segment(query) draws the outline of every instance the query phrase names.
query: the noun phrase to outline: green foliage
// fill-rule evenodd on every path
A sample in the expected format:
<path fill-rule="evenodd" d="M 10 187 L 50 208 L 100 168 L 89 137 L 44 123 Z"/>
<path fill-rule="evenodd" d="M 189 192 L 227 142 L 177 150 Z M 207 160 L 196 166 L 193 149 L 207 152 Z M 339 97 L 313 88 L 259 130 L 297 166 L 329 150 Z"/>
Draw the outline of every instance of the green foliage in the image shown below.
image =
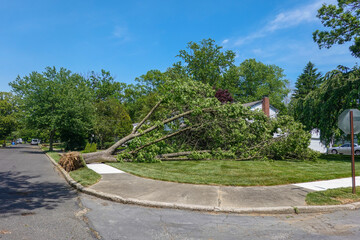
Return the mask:
<path fill-rule="evenodd" d="M 84 153 L 89 153 L 90 151 L 91 143 L 87 143 L 83 151 L 81 152 Z"/>
<path fill-rule="evenodd" d="M 287 89 L 288 80 L 284 79 L 285 76 L 282 69 L 275 65 L 266 65 L 253 59 L 249 59 L 240 64 L 239 68 L 240 74 L 242 80 L 239 84 L 240 96 L 239 100 L 242 99 L 242 102 L 246 102 L 258 100 L 264 96 L 268 96 L 271 100 L 271 104 L 280 109 L 283 109 L 282 101 L 287 94 L 289 93 L 289 89 Z"/>
<path fill-rule="evenodd" d="M 271 104 L 281 111 L 286 110 L 283 101 L 290 91 L 287 86 L 289 83 L 284 74 L 282 69 L 275 65 L 267 65 L 257 61 L 254 59 L 247 59 L 241 63 L 238 67 L 231 67 L 224 75 L 225 83 L 224 89 L 228 89 L 233 95 L 235 100 L 243 103 L 255 101 L 259 100 L 266 96 L 270 97 Z"/>
<path fill-rule="evenodd" d="M 321 84 L 323 80 L 321 74 L 322 73 L 319 73 L 317 68 L 315 68 L 315 65 L 309 61 L 303 71 L 303 72 L 298 78 L 295 84 L 295 88 L 296 88 L 292 97 L 296 99 L 302 98 L 300 99 L 302 99 L 306 97 L 310 92 L 318 88 Z"/>
<path fill-rule="evenodd" d="M 14 98 L 11 93 L 4 92 L 0 92 L 0 139 L 3 140 L 8 136 L 12 133 L 11 132 L 15 130 L 17 124 L 16 115 L 15 117 L 16 111 L 16 107 Z"/>
<path fill-rule="evenodd" d="M 95 138 L 99 141 L 100 147 L 104 147 L 104 142 L 111 142 L 118 138 L 122 138 L 131 132 L 132 128 L 131 120 L 124 106 L 117 99 L 113 98 L 110 98 L 94 103 L 96 108 L 95 113 L 95 118 L 93 130 L 95 134 Z"/>
<path fill-rule="evenodd" d="M 330 4 L 324 4 L 318 11 L 317 17 L 320 18 L 324 26 L 331 29 L 328 31 L 321 31 L 317 30 L 313 33 L 313 37 L 314 41 L 318 44 L 320 48 L 329 48 L 335 44 L 344 44 L 342 43 L 353 41 L 353 45 L 351 45 L 349 49 L 354 57 L 360 57 L 360 2 L 357 0 L 338 0 L 337 6 Z"/>
<path fill-rule="evenodd" d="M 20 110 L 24 124 L 28 129 L 36 129 L 48 134 L 51 149 L 55 136 L 58 132 L 61 139 L 65 144 L 66 149 L 84 148 L 85 144 L 85 140 L 92 123 L 93 106 L 91 102 L 92 95 L 87 83 L 83 77 L 63 68 L 58 71 L 54 68 L 47 67 L 45 72 L 41 73 L 33 72 L 27 76 L 22 77 L 18 76 L 16 80 L 9 84 L 18 97 Z"/>
<path fill-rule="evenodd" d="M 346 71 L 336 70 L 330 72 L 325 75 L 323 84 L 317 89 L 309 93 L 305 99 L 303 105 L 303 110 L 300 114 L 299 117 L 303 122 L 307 129 L 319 128 L 321 135 L 321 139 L 329 143 L 335 138 L 339 138 L 342 134 L 338 127 L 338 117 L 344 109 L 355 108 L 359 109 L 358 101 L 360 94 L 360 70 L 357 66 L 352 69 L 344 69 Z"/>
<path fill-rule="evenodd" d="M 222 104 L 214 97 L 214 90 L 208 85 L 200 82 L 184 80 L 169 81 L 158 87 L 158 93 L 162 100 L 162 105 L 156 118 L 139 129 L 140 133 L 151 126 L 157 126 L 154 130 L 129 142 L 127 150 L 118 159 L 130 158 L 127 154 L 132 154 L 131 159 L 137 161 L 154 162 L 159 161 L 158 155 L 177 152 L 194 151 L 188 158 L 199 159 L 224 157 L 234 159 L 250 159 L 266 157 L 278 159 L 300 156 L 308 158 L 306 149 L 309 143 L 310 135 L 302 129 L 302 125 L 295 122 L 292 118 L 282 117 L 278 119 L 271 120 L 260 111 L 250 111 L 240 103 Z M 163 120 L 190 111 L 192 114 L 187 114 L 164 125 Z M 272 137 L 276 129 L 281 129 L 284 136 L 277 140 Z M 211 150 L 211 153 L 200 153 L 201 150 Z M 166 137 L 175 133 L 170 139 Z"/>
<path fill-rule="evenodd" d="M 323 78 L 321 77 L 321 73 L 318 73 L 317 70 L 311 62 L 309 62 L 304 69 L 303 73 L 299 76 L 295 85 L 296 89 L 295 88 L 294 93 L 292 96 L 291 101 L 289 105 L 289 112 L 296 120 L 302 122 L 300 123 L 306 124 L 306 119 L 307 117 L 303 115 L 304 107 L 304 101 L 307 95 L 312 91 L 318 89 L 323 81 Z M 306 126 L 306 130 L 313 130 L 307 126 Z"/>
<path fill-rule="evenodd" d="M 97 144 L 96 143 L 92 143 L 90 147 L 90 152 L 96 152 L 97 150 Z"/>
<path fill-rule="evenodd" d="M 194 80 L 209 84 L 211 86 L 220 87 L 223 81 L 223 75 L 230 67 L 234 65 L 235 57 L 235 52 L 228 50 L 224 52 L 221 51 L 222 47 L 215 44 L 215 41 L 211 39 L 203 39 L 199 44 L 194 42 L 189 42 L 187 46 L 188 50 L 180 50 L 178 57 L 182 58 L 184 60 L 185 64 L 184 68 L 188 75 Z"/>
<path fill-rule="evenodd" d="M 268 152 L 267 156 L 273 159 L 283 160 L 291 158 L 298 159 L 302 159 L 315 160 L 319 155 L 315 152 L 308 148 L 310 141 L 311 134 L 308 132 L 303 130 L 302 124 L 295 121 L 289 116 L 280 116 L 272 122 L 273 128 L 279 135 L 266 151 Z"/>
<path fill-rule="evenodd" d="M 82 153 L 86 153 L 95 152 L 97 151 L 97 144 L 95 143 L 87 143 L 84 150 L 83 149 Z"/>
<path fill-rule="evenodd" d="M 91 74 L 87 81 L 89 86 L 94 94 L 94 98 L 95 102 L 104 101 L 108 99 L 109 98 L 114 98 L 119 100 L 123 100 L 125 92 L 125 90 L 127 87 L 126 83 L 115 82 L 114 78 L 111 76 L 110 72 L 103 70 L 101 70 L 101 74 L 98 74 L 94 72 L 91 72 Z"/>

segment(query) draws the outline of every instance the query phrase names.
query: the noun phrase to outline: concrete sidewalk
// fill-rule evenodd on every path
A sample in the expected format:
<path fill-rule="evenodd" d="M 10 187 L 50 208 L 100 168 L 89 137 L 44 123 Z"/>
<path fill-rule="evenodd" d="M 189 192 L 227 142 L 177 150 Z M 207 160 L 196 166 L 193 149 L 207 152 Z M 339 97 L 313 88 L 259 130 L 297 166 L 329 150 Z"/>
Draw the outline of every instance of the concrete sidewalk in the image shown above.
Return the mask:
<path fill-rule="evenodd" d="M 194 205 L 207 207 L 216 209 L 229 208 L 248 208 L 294 206 L 305 206 L 305 200 L 306 194 L 312 190 L 293 185 L 268 186 L 264 187 L 238 187 L 224 186 L 202 185 L 185 184 L 148 179 L 135 176 L 124 172 L 116 173 L 102 174 L 102 179 L 96 184 L 88 188 L 105 193 L 120 196 L 126 199 L 136 199 L 142 201 L 147 201 L 172 204 L 181 205 Z M 93 169 L 95 168 L 92 164 L 88 166 Z M 99 164 L 97 167 L 104 167 Z"/>
<path fill-rule="evenodd" d="M 102 178 L 98 183 L 90 187 L 85 187 L 73 180 L 67 172 L 50 156 L 46 154 L 50 160 L 59 170 L 71 186 L 84 193 L 108 200 L 126 204 L 134 204 L 143 206 L 182 209 L 201 211 L 230 213 L 245 214 L 277 214 L 312 213 L 329 212 L 343 210 L 354 210 L 360 208 L 360 202 L 341 205 L 315 206 L 306 206 L 305 202 L 305 198 L 308 192 L 315 191 L 308 188 L 294 185 L 286 185 L 262 187 L 235 187 L 185 184 L 147 179 L 135 176 L 103 164 L 95 164 L 89 167 L 101 173 Z M 350 181 L 343 181 L 346 185 Z"/>

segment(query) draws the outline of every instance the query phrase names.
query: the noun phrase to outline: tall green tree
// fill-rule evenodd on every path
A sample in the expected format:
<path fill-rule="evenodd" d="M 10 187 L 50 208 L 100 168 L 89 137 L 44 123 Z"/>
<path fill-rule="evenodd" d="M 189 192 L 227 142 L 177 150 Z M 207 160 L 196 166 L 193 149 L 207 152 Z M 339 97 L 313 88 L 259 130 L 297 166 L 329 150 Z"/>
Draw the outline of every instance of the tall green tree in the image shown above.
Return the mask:
<path fill-rule="evenodd" d="M 314 64 L 309 61 L 301 74 L 298 78 L 295 84 L 295 88 L 294 93 L 292 97 L 296 99 L 303 98 L 304 98 L 312 91 L 318 88 L 321 84 L 323 80 L 321 74 L 315 66 Z"/>
<path fill-rule="evenodd" d="M 232 67 L 225 75 L 225 80 L 228 84 L 227 88 L 234 96 L 235 100 L 244 103 L 259 100 L 265 95 L 269 97 L 272 105 L 281 110 L 286 109 L 283 101 L 289 92 L 289 89 L 287 88 L 288 82 L 281 68 L 275 65 L 267 65 L 254 59 L 247 59 L 241 63 L 238 67 Z"/>
<path fill-rule="evenodd" d="M 15 110 L 16 106 L 14 102 L 14 99 L 11 93 L 5 92 L 0 92 L 0 140 L 4 140 L 3 145 L 4 147 L 6 143 L 5 138 L 10 135 L 12 131 L 14 131 L 16 127 L 17 122 L 15 114 Z"/>
<path fill-rule="evenodd" d="M 117 99 L 113 98 L 109 98 L 105 100 L 95 103 L 96 115 L 94 125 L 94 130 L 95 136 L 98 140 L 102 148 L 105 142 L 114 142 L 117 138 L 121 138 L 125 136 L 131 132 L 132 128 L 131 120 L 124 106 Z"/>
<path fill-rule="evenodd" d="M 360 58 L 360 0 L 338 0 L 337 6 L 330 4 L 324 4 L 318 11 L 317 17 L 320 18 L 324 26 L 331 29 L 328 31 L 323 31 L 317 30 L 313 33 L 313 37 L 314 41 L 318 44 L 320 48 L 329 48 L 335 44 L 342 44 L 346 42 L 354 42 L 349 48 L 353 56 Z"/>
<path fill-rule="evenodd" d="M 63 68 L 58 71 L 55 67 L 47 67 L 43 73 L 33 72 L 28 75 L 23 77 L 18 76 L 16 80 L 10 83 L 13 92 L 17 94 L 22 114 L 27 127 L 33 129 L 39 130 L 49 135 L 50 149 L 52 151 L 55 134 L 59 133 L 61 140 L 65 142 L 67 149 L 72 149 L 80 147 L 84 144 L 88 133 L 88 128 L 90 130 L 93 113 L 92 96 L 92 92 L 89 88 L 87 83 L 83 77 Z"/>
<path fill-rule="evenodd" d="M 199 43 L 189 42 L 187 46 L 187 50 L 180 50 L 178 57 L 180 57 L 185 63 L 180 62 L 177 66 L 183 66 L 188 75 L 194 80 L 209 84 L 210 86 L 217 87 L 222 87 L 221 85 L 223 81 L 223 75 L 230 67 L 234 65 L 236 53 L 230 50 L 222 51 L 222 47 L 215 44 L 215 41 L 212 39 L 204 39 Z"/>
<path fill-rule="evenodd" d="M 304 124 L 307 122 L 307 119 L 303 119 L 308 117 L 303 115 L 304 106 L 304 102 L 307 95 L 311 92 L 319 88 L 323 80 L 321 73 L 316 69 L 314 64 L 309 61 L 301 74 L 297 79 L 294 92 L 291 98 L 291 101 L 289 105 L 289 113 L 293 116 L 295 120 L 299 121 Z M 310 128 L 306 130 L 311 130 Z"/>
<path fill-rule="evenodd" d="M 359 67 L 354 67 L 353 69 L 345 71 L 339 70 L 334 70 L 328 73 L 324 77 L 324 81 L 319 88 L 311 92 L 305 97 L 302 111 L 300 117 L 308 130 L 315 128 L 321 129 L 321 139 L 329 143 L 334 138 L 341 136 L 342 134 L 338 127 L 338 117 L 344 109 L 353 108 L 360 109 L 359 103 L 360 93 L 360 71 Z"/>
<path fill-rule="evenodd" d="M 93 72 L 92 71 L 89 78 L 88 76 L 88 83 L 94 94 L 94 101 L 97 102 L 106 100 L 109 98 L 115 98 L 119 100 L 119 101 L 123 101 L 124 96 L 124 92 L 127 87 L 126 83 L 117 82 L 111 75 L 109 71 L 101 70 L 100 74 Z"/>

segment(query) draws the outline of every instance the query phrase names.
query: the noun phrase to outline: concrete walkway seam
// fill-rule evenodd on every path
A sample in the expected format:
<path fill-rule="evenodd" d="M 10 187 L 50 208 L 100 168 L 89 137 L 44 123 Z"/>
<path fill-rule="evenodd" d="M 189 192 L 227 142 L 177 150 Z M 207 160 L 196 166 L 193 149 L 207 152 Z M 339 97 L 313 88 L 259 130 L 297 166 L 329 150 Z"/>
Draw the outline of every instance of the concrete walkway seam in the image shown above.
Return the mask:
<path fill-rule="evenodd" d="M 85 187 L 71 178 L 71 176 L 49 155 L 45 153 L 46 155 L 53 164 L 62 174 L 70 186 L 71 186 L 79 191 L 102 199 L 120 203 L 125 204 L 131 204 L 143 206 L 147 207 L 166 208 L 185 210 L 208 212 L 224 213 L 247 214 L 289 214 L 314 213 L 318 213 L 331 212 L 343 210 L 355 210 L 360 208 L 360 202 L 350 203 L 352 204 L 336 205 L 314 206 L 292 206 L 270 207 L 239 208 L 215 207 L 197 205 L 185 204 L 177 204 L 153 201 L 143 200 L 128 198 L 124 198 L 120 196 L 112 194 L 102 192 L 98 191 Z"/>

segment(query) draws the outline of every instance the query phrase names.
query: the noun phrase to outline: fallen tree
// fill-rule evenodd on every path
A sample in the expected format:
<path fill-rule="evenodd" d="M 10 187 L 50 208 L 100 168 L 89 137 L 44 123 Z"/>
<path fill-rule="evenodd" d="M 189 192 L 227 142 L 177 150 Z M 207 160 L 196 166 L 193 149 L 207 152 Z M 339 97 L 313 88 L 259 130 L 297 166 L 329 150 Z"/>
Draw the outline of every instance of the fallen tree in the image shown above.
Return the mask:
<path fill-rule="evenodd" d="M 176 161 L 193 160 L 218 159 L 247 160 L 261 158 L 281 159 L 298 157 L 305 158 L 311 158 L 312 154 L 307 148 L 310 140 L 310 135 L 303 130 L 301 124 L 296 122 L 290 117 L 284 116 L 271 120 L 259 111 L 251 111 L 238 103 L 221 104 L 214 96 L 214 90 L 207 85 L 192 81 L 172 82 L 164 85 L 163 94 L 158 102 L 132 131 L 129 135 L 121 139 L 112 146 L 101 152 L 82 154 L 86 163 L 99 162 L 132 161 L 144 161 L 148 162 L 178 160 Z M 125 150 L 114 156 L 117 149 L 122 146 L 126 146 Z M 150 119 L 156 111 L 159 119 Z"/>
<path fill-rule="evenodd" d="M 183 82 L 177 82 L 177 85 L 174 85 L 175 81 L 170 84 L 165 84 L 161 90 L 164 93 L 161 98 L 157 103 L 134 129 L 133 129 L 131 133 L 118 141 L 113 145 L 104 151 L 92 153 L 83 154 L 83 157 L 86 163 L 99 162 L 115 162 L 117 158 L 113 155 L 119 147 L 135 139 L 143 136 L 161 128 L 163 129 L 166 124 L 171 124 L 181 119 L 190 115 L 199 114 L 203 111 L 211 111 L 212 108 L 206 106 L 215 106 L 219 104 L 217 100 L 213 96 L 212 89 L 207 85 L 190 81 L 185 81 Z M 178 130 L 161 137 L 155 140 L 151 143 L 148 143 L 133 150 L 131 153 L 134 154 L 146 147 L 169 138 L 173 137 L 193 128 L 194 125 L 183 126 L 178 125 Z M 148 120 L 162 104 L 166 110 L 161 115 L 164 119 L 153 122 L 153 125 L 149 126 Z M 201 99 L 204 101 L 197 101 Z"/>

